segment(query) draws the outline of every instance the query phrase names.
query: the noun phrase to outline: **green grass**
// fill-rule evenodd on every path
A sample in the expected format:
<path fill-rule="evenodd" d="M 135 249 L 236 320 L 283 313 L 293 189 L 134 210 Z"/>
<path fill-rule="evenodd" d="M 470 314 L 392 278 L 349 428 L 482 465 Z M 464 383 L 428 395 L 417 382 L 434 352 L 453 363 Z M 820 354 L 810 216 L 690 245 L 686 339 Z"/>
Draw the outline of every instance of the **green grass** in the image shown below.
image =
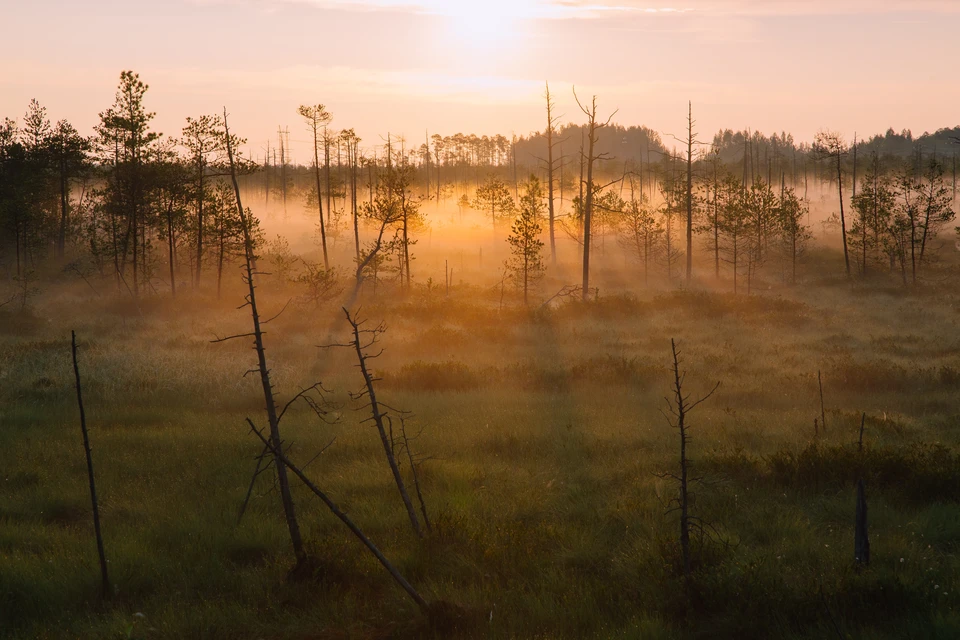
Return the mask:
<path fill-rule="evenodd" d="M 429 600 L 454 603 L 460 620 L 455 628 L 433 628 L 345 528 L 302 486 L 293 491 L 315 569 L 310 580 L 290 581 L 292 553 L 271 475 L 262 473 L 242 524 L 236 518 L 260 448 L 243 419 L 265 423 L 257 380 L 242 374 L 255 362 L 248 340 L 211 345 L 213 336 L 248 331 L 244 314 L 208 300 L 145 301 L 138 311 L 129 304 L 52 291 L 37 301 L 32 317 L 0 325 L 0 635 L 12 638 L 344 638 L 348 637 L 737 638 L 946 638 L 960 636 L 960 503 L 960 342 L 957 295 L 939 292 L 900 293 L 827 281 L 801 290 L 771 290 L 752 297 L 705 291 L 607 295 L 589 304 L 574 302 L 538 312 L 522 311 L 512 299 L 499 310 L 499 293 L 463 287 L 448 297 L 424 291 L 407 300 L 366 302 L 362 316 L 389 324 L 376 365 L 383 402 L 415 413 L 417 453 L 430 456 L 421 471 L 435 532 L 422 542 L 412 534 L 374 432 L 348 395 L 362 384 L 348 350 L 316 348 L 346 338 L 345 324 L 336 312 L 293 309 L 269 325 L 268 354 L 281 402 L 319 378 L 340 408 L 336 424 L 319 423 L 305 407 L 292 408 L 282 425 L 294 459 L 304 463 L 332 439 L 335 443 L 307 469 Z M 685 586 L 678 569 L 677 520 L 665 507 L 676 488 L 657 474 L 676 468 L 678 437 L 660 414 L 669 386 L 669 338 L 680 339 L 690 392 L 702 392 L 721 382 L 719 392 L 693 414 L 691 454 L 706 483 L 697 488 L 695 509 L 716 531 L 698 550 L 694 582 Z M 69 355 L 69 329 L 77 329 L 85 396 L 114 597 L 100 602 L 95 547 Z M 873 562 L 867 570 L 853 569 L 854 482 L 860 476 L 867 482 Z M 827 432 L 813 443 L 818 369 L 824 374 Z M 868 413 L 864 452 L 855 447 L 861 411 Z M 276 291 L 261 306 L 279 309 L 286 297 Z"/>

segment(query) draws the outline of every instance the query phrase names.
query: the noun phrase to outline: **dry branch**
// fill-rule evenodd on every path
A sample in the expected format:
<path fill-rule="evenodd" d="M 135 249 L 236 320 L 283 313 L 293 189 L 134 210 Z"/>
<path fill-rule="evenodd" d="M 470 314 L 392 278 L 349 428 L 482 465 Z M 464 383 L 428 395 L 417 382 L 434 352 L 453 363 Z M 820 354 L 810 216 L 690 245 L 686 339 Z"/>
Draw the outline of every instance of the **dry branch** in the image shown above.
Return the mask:
<path fill-rule="evenodd" d="M 375 545 L 350 518 L 297 467 L 285 456 L 281 450 L 274 448 L 270 441 L 255 426 L 248 417 L 247 421 L 252 431 L 273 454 L 301 480 L 307 488 L 321 499 L 336 517 L 340 519 L 351 531 L 371 552 L 409 596 L 413 599 L 423 612 L 427 613 L 429 606 L 425 600 L 387 559 Z"/>

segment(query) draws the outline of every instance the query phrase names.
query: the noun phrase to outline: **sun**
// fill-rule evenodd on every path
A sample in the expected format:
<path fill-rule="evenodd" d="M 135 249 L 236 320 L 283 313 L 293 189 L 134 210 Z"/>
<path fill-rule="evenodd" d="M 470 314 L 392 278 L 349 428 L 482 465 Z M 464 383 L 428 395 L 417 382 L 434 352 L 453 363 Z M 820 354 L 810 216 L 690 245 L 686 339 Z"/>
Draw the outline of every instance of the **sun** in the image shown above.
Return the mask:
<path fill-rule="evenodd" d="M 522 22 L 539 17 L 541 6 L 537 0 L 469 0 L 465 1 L 452 0 L 436 4 L 436 10 L 448 20 L 451 37 L 455 40 L 458 47 L 475 52 L 482 52 L 500 50 L 517 40 Z"/>

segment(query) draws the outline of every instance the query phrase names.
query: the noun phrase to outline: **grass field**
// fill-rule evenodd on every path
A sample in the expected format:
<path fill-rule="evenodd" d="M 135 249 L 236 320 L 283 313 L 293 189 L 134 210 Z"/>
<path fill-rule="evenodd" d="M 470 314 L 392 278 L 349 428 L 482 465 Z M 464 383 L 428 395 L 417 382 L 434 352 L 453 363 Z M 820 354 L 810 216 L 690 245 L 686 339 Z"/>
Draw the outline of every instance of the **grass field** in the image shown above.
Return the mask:
<path fill-rule="evenodd" d="M 315 570 L 309 576 L 287 577 L 294 559 L 272 476 L 261 474 L 243 522 L 236 519 L 260 449 L 243 418 L 265 423 L 259 383 L 243 373 L 256 363 L 248 339 L 212 345 L 214 336 L 250 330 L 233 288 L 220 303 L 206 298 L 146 299 L 140 305 L 53 284 L 34 300 L 31 312 L 0 317 L 0 636 L 12 638 L 252 638 L 509 637 L 524 638 L 960 638 L 960 294 L 947 284 L 906 291 L 883 283 L 853 283 L 831 275 L 793 289 L 774 286 L 749 297 L 703 287 L 692 291 L 628 291 L 613 272 L 598 275 L 603 296 L 589 303 L 565 301 L 545 309 L 526 311 L 509 294 L 501 307 L 499 289 L 464 285 L 366 301 L 360 315 L 388 326 L 376 365 L 383 402 L 413 412 L 424 491 L 434 530 L 423 542 L 413 536 L 374 431 L 348 394 L 363 384 L 348 350 L 316 347 L 348 337 L 338 308 L 291 308 L 269 326 L 266 343 L 280 402 L 321 379 L 340 419 L 328 425 L 297 404 L 283 420 L 292 458 L 303 464 L 331 440 L 333 444 L 306 471 L 369 535 L 428 600 L 453 604 L 447 625 L 427 620 L 343 525 L 296 481 L 294 495 Z M 690 393 L 718 392 L 693 413 L 690 453 L 699 477 L 694 508 L 715 532 L 695 545 L 694 580 L 686 586 L 678 563 L 678 517 L 666 511 L 677 486 L 660 475 L 678 465 L 679 436 L 661 414 L 670 383 L 670 338 L 680 343 Z M 69 329 L 76 329 L 110 571 L 116 594 L 102 602 L 70 356 Z M 872 556 L 870 568 L 857 570 L 853 561 L 855 483 L 862 476 L 868 492 Z M 288 297 L 281 287 L 262 287 L 264 308 L 278 310 Z M 822 372 L 827 425 L 816 439 L 813 422 L 820 414 L 817 372 Z M 856 445 L 862 412 L 866 413 L 863 452 Z M 809 260 L 837 260 L 824 250 Z"/>

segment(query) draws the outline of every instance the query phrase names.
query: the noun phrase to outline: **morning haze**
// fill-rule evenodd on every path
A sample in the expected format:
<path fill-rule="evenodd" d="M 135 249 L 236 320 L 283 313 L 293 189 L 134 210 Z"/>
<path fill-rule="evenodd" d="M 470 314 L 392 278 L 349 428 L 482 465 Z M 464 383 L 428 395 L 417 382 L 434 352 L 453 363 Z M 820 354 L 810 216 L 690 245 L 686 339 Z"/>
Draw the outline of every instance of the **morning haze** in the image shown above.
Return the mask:
<path fill-rule="evenodd" d="M 0 69 L 0 636 L 14 638 L 958 638 L 960 383 L 957 83 L 951 81 L 960 10 L 954 2 L 691 0 L 671 7 L 630 0 L 174 0 L 167 2 L 26 2 L 5 9 Z"/>

